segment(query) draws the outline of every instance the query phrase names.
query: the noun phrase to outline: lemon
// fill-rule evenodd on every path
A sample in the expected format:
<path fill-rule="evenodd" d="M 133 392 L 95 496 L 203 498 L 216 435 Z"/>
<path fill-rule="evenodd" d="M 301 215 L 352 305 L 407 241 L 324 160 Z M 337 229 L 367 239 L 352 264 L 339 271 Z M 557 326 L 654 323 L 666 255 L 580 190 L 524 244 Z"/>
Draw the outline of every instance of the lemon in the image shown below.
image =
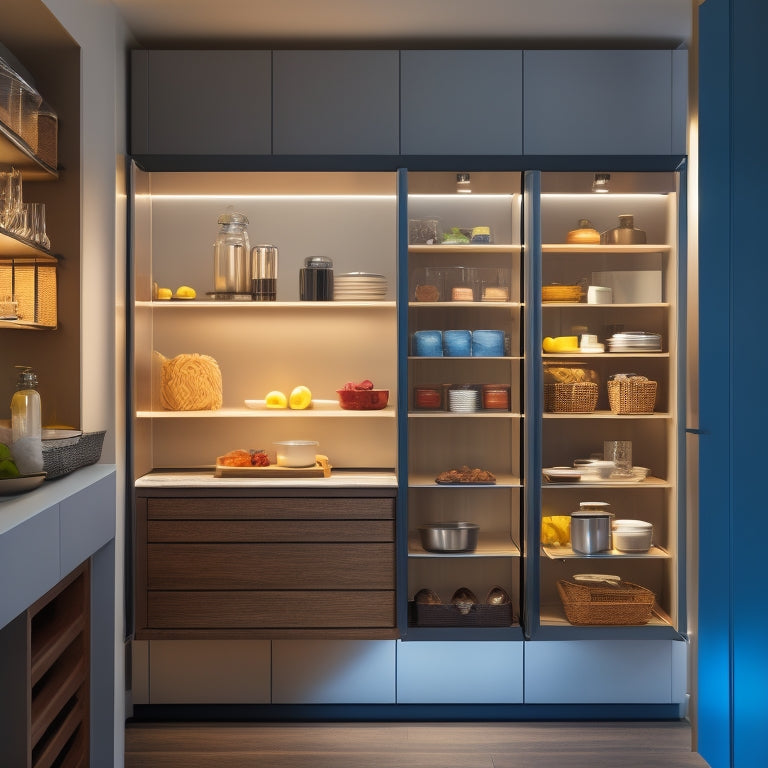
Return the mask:
<path fill-rule="evenodd" d="M 167 288 L 158 288 L 157 295 L 157 300 L 170 300 L 172 297 L 172 293 L 171 289 Z"/>
<path fill-rule="evenodd" d="M 312 395 L 310 390 L 305 386 L 296 386 L 291 392 L 289 398 L 289 407 L 292 409 L 300 410 L 308 408 L 311 402 Z"/>
<path fill-rule="evenodd" d="M 178 287 L 175 293 L 175 298 L 192 299 L 196 297 L 196 292 L 194 288 L 185 285 L 181 285 L 183 286 Z"/>
<path fill-rule="evenodd" d="M 268 393 L 265 398 L 265 403 L 267 408 L 280 409 L 286 408 L 288 403 L 286 396 L 283 392 L 275 390 Z"/>

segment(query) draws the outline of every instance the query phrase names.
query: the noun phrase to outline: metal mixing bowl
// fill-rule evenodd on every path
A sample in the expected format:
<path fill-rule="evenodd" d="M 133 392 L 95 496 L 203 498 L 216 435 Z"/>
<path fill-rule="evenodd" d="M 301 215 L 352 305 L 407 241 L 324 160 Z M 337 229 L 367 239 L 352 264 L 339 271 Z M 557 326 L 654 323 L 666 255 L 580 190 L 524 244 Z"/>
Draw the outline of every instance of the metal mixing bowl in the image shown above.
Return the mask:
<path fill-rule="evenodd" d="M 433 552 L 470 552 L 475 550 L 477 545 L 479 525 L 469 522 L 448 522 L 444 523 L 431 523 L 418 527 L 422 546 L 425 550 Z"/>

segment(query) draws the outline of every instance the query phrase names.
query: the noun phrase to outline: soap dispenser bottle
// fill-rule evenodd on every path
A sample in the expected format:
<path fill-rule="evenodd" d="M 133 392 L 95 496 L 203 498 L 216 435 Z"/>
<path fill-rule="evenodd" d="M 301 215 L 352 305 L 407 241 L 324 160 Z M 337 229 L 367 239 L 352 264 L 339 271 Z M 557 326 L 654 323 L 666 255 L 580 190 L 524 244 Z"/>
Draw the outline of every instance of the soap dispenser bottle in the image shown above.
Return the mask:
<path fill-rule="evenodd" d="M 32 474 L 43 471 L 42 442 L 41 401 L 37 389 L 38 381 L 36 373 L 29 366 L 18 366 L 21 370 L 17 379 L 16 389 L 11 401 L 11 420 L 14 458 L 21 474 Z"/>

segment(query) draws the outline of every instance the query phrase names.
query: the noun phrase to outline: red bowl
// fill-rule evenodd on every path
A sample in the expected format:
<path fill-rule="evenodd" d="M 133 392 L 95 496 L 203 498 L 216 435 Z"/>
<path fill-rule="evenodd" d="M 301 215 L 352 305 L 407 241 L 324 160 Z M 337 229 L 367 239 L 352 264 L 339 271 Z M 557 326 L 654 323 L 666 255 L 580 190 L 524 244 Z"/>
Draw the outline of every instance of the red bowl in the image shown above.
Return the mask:
<path fill-rule="evenodd" d="M 347 410 L 379 410 L 383 409 L 387 406 L 389 395 L 389 390 L 382 389 L 362 390 L 351 390 L 341 389 L 336 391 L 339 398 L 340 408 Z"/>

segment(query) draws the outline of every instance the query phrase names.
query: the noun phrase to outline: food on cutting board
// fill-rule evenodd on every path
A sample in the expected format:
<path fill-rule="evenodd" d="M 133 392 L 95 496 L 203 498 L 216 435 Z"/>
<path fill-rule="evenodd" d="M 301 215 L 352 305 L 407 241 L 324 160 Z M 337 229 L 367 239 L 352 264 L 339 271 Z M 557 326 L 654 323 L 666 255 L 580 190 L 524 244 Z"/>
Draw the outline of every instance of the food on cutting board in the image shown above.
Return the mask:
<path fill-rule="evenodd" d="M 291 409 L 300 410 L 306 409 L 310 406 L 312 398 L 312 392 L 305 386 L 301 385 L 296 387 L 292 390 L 288 399 L 288 404 Z"/>
<path fill-rule="evenodd" d="M 0 443 L 0 479 L 16 478 L 20 476 L 19 470 L 14 460 L 11 452 L 9 446 L 3 443 Z"/>
<path fill-rule="evenodd" d="M 275 409 L 285 409 L 288 405 L 288 400 L 286 396 L 282 391 L 274 390 L 267 393 L 265 397 L 265 404 L 266 408 Z"/>
<path fill-rule="evenodd" d="M 221 466 L 237 467 L 268 466 L 271 464 L 268 456 L 264 450 L 251 450 L 237 449 L 228 452 L 217 459 L 217 464 Z"/>
<path fill-rule="evenodd" d="M 443 484 L 460 483 L 496 483 L 496 478 L 490 471 L 479 468 L 471 468 L 466 465 L 456 469 L 452 469 L 442 472 L 437 476 L 436 481 Z"/>

